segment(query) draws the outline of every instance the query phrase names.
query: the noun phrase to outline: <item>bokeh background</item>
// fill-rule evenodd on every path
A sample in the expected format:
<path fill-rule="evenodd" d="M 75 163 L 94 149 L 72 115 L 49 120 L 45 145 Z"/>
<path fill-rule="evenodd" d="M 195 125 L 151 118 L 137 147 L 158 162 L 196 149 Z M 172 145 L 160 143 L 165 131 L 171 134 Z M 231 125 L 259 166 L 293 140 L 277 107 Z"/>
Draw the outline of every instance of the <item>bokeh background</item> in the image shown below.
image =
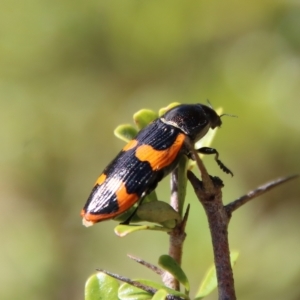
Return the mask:
<path fill-rule="evenodd" d="M 225 112 L 238 115 L 238 118 L 225 117 L 213 144 L 219 151 L 221 159 L 236 175 L 232 178 L 221 171 L 211 157 L 206 157 L 205 162 L 211 174 L 219 176 L 225 181 L 224 200 L 229 202 L 259 185 L 276 178 L 300 172 L 300 97 L 300 1 L 279 1 L 267 0 L 239 1 L 235 0 L 219 1 L 140 0 L 110 1 L 29 0 L 23 1 L 2 0 L 0 6 L 0 55 L 1 151 L 0 190 L 1 196 L 0 299 L 41 299 L 83 299 L 85 279 L 99 267 L 130 277 L 160 279 L 126 257 L 127 253 L 141 257 L 153 263 L 168 250 L 168 235 L 155 232 L 136 233 L 120 239 L 112 233 L 116 222 L 109 221 L 87 229 L 81 225 L 80 211 L 85 202 L 95 180 L 105 166 L 117 153 L 124 144 L 113 136 L 113 130 L 119 123 L 132 123 L 132 114 L 142 108 L 158 109 L 174 101 L 185 103 L 205 103 L 208 98 L 215 108 L 222 106 Z M 231 248 L 240 252 L 240 257 L 234 269 L 238 299 L 300 299 L 300 208 L 298 179 L 284 185 L 252 202 L 235 212 L 230 225 L 230 238 Z M 182 266 L 190 278 L 193 294 L 213 259 L 208 228 L 202 208 L 189 188 L 187 201 L 192 205 Z M 158 191 L 160 199 L 169 200 L 169 179 L 160 184 Z M 218 298 L 216 292 L 207 299 Z"/>

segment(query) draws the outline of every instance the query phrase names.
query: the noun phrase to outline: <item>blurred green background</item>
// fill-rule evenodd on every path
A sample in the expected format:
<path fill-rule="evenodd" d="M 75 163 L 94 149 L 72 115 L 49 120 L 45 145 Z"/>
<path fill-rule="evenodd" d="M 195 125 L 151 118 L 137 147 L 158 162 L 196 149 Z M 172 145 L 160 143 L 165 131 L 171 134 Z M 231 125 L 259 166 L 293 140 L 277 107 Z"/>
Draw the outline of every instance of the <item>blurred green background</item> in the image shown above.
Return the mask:
<path fill-rule="evenodd" d="M 275 178 L 300 172 L 300 116 L 300 1 L 236 1 L 182 1 L 174 0 L 72 1 L 2 0 L 0 6 L 0 23 L 1 179 L 1 208 L 0 299 L 83 299 L 85 280 L 98 267 L 130 277 L 158 278 L 126 257 L 127 253 L 141 257 L 153 263 L 157 262 L 158 256 L 168 252 L 168 238 L 166 234 L 154 232 L 137 233 L 122 239 L 115 236 L 113 230 L 116 223 L 111 220 L 87 229 L 81 225 L 80 211 L 98 175 L 124 144 L 113 136 L 113 130 L 118 124 L 131 122 L 133 113 L 141 108 L 158 109 L 174 101 L 185 103 L 205 103 L 208 98 L 215 108 L 222 106 L 225 112 L 238 115 L 238 119 L 225 117 L 213 145 L 219 150 L 221 159 L 236 175 L 232 178 L 221 171 L 211 157 L 206 157 L 205 162 L 211 174 L 221 177 L 225 181 L 224 200 L 229 202 L 261 184 Z M 238 299 L 300 299 L 300 222 L 299 179 L 284 185 L 243 207 L 235 213 L 229 227 L 231 248 L 241 252 L 234 271 Z M 183 267 L 190 278 L 193 292 L 212 261 L 210 238 L 203 210 L 189 188 L 188 198 L 191 208 L 183 259 Z M 165 179 L 159 186 L 158 194 L 161 199 L 169 200 L 169 180 Z M 216 292 L 207 299 L 218 298 Z"/>

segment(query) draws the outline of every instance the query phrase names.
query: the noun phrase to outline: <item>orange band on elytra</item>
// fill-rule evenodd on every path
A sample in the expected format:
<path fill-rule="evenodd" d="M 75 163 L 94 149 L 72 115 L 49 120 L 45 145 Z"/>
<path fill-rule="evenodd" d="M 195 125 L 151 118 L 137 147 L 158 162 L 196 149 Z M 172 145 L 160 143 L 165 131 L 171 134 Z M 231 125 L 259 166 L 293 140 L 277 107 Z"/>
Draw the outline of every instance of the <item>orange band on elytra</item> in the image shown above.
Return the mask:
<path fill-rule="evenodd" d="M 137 147 L 135 146 L 139 143 L 138 142 L 137 140 L 132 140 L 130 141 L 124 146 L 122 150 L 125 151 L 127 151 L 135 147 Z"/>
<path fill-rule="evenodd" d="M 116 192 L 116 196 L 118 203 L 119 208 L 117 211 L 104 214 L 98 213 L 100 214 L 95 214 L 88 212 L 83 209 L 82 208 L 81 215 L 85 220 L 85 224 L 87 224 L 86 226 L 89 226 L 93 224 L 102 221 L 113 218 L 114 217 L 124 212 L 132 206 L 139 200 L 139 196 L 137 194 L 133 193 L 131 194 L 127 193 L 127 190 L 125 184 L 121 181 L 120 180 L 120 185 L 117 190 Z M 92 224 L 88 224 L 89 223 L 93 223 Z"/>
<path fill-rule="evenodd" d="M 97 179 L 95 183 L 96 186 L 96 184 L 100 185 L 105 181 L 107 176 L 103 173 L 97 178 Z"/>
<path fill-rule="evenodd" d="M 145 161 L 149 162 L 153 171 L 161 170 L 163 168 L 171 164 L 169 162 L 173 162 L 182 147 L 183 143 L 185 139 L 185 135 L 183 134 L 179 134 L 174 142 L 168 149 L 164 150 L 157 150 L 152 147 L 153 146 L 147 145 L 142 145 L 137 148 L 136 153 L 136 157 L 141 161 Z"/>

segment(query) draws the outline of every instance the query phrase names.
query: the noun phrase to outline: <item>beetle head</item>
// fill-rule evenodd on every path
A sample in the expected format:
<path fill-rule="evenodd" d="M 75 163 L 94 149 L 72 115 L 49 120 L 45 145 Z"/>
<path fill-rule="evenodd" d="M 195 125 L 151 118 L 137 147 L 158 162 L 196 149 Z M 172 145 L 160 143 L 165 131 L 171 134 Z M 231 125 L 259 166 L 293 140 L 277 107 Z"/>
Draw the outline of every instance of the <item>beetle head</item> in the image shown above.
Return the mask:
<path fill-rule="evenodd" d="M 210 128 L 214 129 L 215 128 L 221 126 L 222 122 L 218 114 L 211 108 L 205 105 L 199 104 L 184 104 L 175 107 L 164 114 L 161 119 L 164 123 L 169 124 L 180 129 L 194 141 L 198 140 L 204 136 Z"/>

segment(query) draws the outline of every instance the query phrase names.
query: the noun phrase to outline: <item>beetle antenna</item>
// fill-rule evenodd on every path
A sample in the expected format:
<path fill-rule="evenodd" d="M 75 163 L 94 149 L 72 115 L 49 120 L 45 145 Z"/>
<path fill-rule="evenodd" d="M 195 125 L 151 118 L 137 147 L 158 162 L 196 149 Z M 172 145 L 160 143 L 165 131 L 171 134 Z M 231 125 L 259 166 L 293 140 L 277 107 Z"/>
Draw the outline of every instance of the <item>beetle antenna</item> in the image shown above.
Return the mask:
<path fill-rule="evenodd" d="M 207 101 L 207 102 L 210 108 L 213 109 L 213 107 L 210 101 L 209 100 L 208 98 Z"/>
<path fill-rule="evenodd" d="M 238 116 L 236 115 L 224 113 L 225 114 L 221 114 L 220 117 L 225 116 L 235 117 L 238 118 Z"/>

